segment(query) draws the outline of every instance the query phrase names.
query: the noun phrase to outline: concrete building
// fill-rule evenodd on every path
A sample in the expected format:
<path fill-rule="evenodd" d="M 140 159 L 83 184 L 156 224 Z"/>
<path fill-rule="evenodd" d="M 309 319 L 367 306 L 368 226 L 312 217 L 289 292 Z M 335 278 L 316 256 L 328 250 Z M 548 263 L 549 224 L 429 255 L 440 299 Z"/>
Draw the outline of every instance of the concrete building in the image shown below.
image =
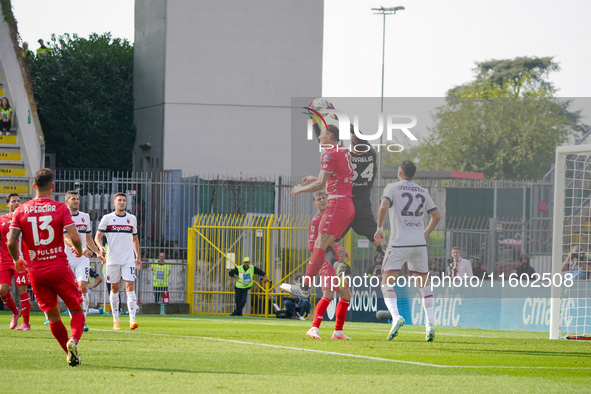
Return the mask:
<path fill-rule="evenodd" d="M 134 171 L 152 171 L 181 169 L 184 175 L 221 175 L 230 177 L 268 175 L 305 175 L 318 172 L 318 145 L 309 152 L 312 159 L 298 158 L 303 167 L 295 171 L 292 138 L 294 124 L 305 134 L 306 117 L 299 110 L 291 110 L 293 97 L 317 97 L 321 95 L 323 26 L 323 1 L 313 0 L 140 0 L 135 4 L 134 115 L 137 133 L 134 155 Z M 298 115 L 293 125 L 293 113 Z"/>

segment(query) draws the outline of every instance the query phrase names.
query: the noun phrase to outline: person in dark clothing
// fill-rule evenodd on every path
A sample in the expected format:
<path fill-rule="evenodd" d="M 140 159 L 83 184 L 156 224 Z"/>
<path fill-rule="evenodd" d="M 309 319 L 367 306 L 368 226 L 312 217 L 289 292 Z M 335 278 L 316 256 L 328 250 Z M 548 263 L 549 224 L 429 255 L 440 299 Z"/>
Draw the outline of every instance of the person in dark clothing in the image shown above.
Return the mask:
<path fill-rule="evenodd" d="M 473 265 L 472 269 L 473 275 L 483 280 L 486 275 L 487 275 L 487 271 L 482 268 L 482 259 L 478 257 L 474 258 L 473 259 Z"/>
<path fill-rule="evenodd" d="M 529 265 L 530 259 L 530 257 L 526 254 L 522 254 L 520 258 L 521 264 L 516 270 L 517 277 L 521 277 L 522 274 L 526 274 L 530 279 L 533 279 L 533 275 L 535 272 L 534 268 Z"/>
<path fill-rule="evenodd" d="M 229 271 L 229 277 L 237 279 L 235 286 L 235 298 L 236 308 L 229 316 L 242 316 L 242 312 L 247 300 L 248 292 L 254 283 L 254 276 L 255 274 L 263 277 L 264 282 L 269 281 L 264 271 L 250 264 L 250 257 L 243 257 L 243 264 Z"/>

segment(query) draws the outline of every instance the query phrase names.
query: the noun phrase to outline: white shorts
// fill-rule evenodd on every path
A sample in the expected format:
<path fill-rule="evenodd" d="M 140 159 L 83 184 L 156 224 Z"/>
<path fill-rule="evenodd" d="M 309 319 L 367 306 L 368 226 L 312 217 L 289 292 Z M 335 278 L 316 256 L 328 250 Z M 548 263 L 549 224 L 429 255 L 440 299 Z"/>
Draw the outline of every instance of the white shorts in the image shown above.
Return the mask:
<path fill-rule="evenodd" d="M 426 246 L 420 246 L 418 247 L 389 247 L 386 252 L 382 267 L 382 272 L 391 272 L 400 271 L 405 262 L 408 262 L 409 273 L 414 274 L 428 274 L 428 255 Z"/>
<path fill-rule="evenodd" d="M 75 276 L 76 280 L 76 282 L 80 282 L 83 281 L 88 283 L 89 279 L 89 261 L 85 261 L 87 262 L 78 262 L 71 264 L 70 265 L 70 269 L 71 268 Z"/>
<path fill-rule="evenodd" d="M 106 267 L 107 283 L 119 283 L 121 279 L 127 282 L 131 282 L 135 281 L 136 277 L 136 267 L 135 262 L 122 265 L 107 265 Z"/>

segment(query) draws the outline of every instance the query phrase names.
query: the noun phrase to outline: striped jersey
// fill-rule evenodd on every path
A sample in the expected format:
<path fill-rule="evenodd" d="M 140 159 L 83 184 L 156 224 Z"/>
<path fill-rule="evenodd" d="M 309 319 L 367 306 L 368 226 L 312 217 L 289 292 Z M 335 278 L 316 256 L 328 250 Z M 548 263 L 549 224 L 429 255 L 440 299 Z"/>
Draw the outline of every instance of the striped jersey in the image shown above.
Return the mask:
<path fill-rule="evenodd" d="M 91 227 L 92 227 L 89 215 L 86 213 L 78 211 L 77 215 L 72 215 L 72 218 L 75 224 L 81 240 L 82 249 L 86 249 L 86 242 L 87 234 L 91 233 Z M 65 250 L 69 262 L 72 264 L 83 262 L 89 262 L 89 258 L 84 256 L 77 257 L 76 254 L 71 252 L 71 248 L 66 245 Z"/>
<path fill-rule="evenodd" d="M 107 255 L 107 265 L 122 265 L 135 262 L 135 257 L 133 249 L 133 236 L 137 234 L 137 220 L 135 216 L 127 212 L 121 216 L 117 215 L 115 211 L 102 217 L 97 231 L 104 232 L 107 239 L 108 246 Z"/>

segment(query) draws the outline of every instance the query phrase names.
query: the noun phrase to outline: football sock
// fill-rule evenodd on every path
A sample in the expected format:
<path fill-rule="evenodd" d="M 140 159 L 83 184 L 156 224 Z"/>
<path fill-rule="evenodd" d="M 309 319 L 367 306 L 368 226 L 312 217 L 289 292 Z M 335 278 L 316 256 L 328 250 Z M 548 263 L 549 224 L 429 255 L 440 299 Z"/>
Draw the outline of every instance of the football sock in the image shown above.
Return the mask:
<path fill-rule="evenodd" d="M 423 297 L 423 304 L 425 315 L 425 321 L 426 325 L 433 325 L 434 303 L 434 299 L 433 292 L 430 286 L 426 286 L 420 289 L 421 294 Z"/>
<path fill-rule="evenodd" d="M 78 343 L 81 336 L 84 331 L 85 317 L 84 313 L 82 312 L 76 312 L 72 314 L 71 324 L 70 322 L 71 328 L 71 336 L 76 339 L 76 343 Z"/>
<path fill-rule="evenodd" d="M 119 321 L 119 293 L 115 293 L 111 291 L 110 296 L 110 301 L 111 309 L 114 321 Z"/>
<path fill-rule="evenodd" d="M 394 289 L 386 285 L 382 285 L 381 288 L 385 303 L 393 318 L 398 315 L 399 315 L 397 303 L 397 297 Z"/>
<path fill-rule="evenodd" d="M 30 309 L 31 305 L 30 301 L 30 297 L 28 293 L 23 293 L 25 294 L 20 295 L 20 300 L 21 308 L 23 319 L 23 323 L 29 325 Z"/>
<path fill-rule="evenodd" d="M 350 302 L 349 300 L 340 299 L 337 305 L 336 310 L 336 314 L 335 331 L 342 331 L 345 321 L 347 313 L 347 312 Z"/>
<path fill-rule="evenodd" d="M 137 309 L 137 300 L 135 291 L 128 291 L 127 293 L 126 291 L 127 297 L 127 303 L 129 314 L 130 322 L 135 320 Z"/>
<path fill-rule="evenodd" d="M 14 315 L 18 314 L 18 309 L 10 292 L 9 290 L 5 296 L 1 297 L 1 298 L 3 302 L 12 313 Z"/>
<path fill-rule="evenodd" d="M 319 328 L 322 321 L 327 308 L 331 301 L 330 299 L 326 298 L 322 298 L 317 304 L 315 309 L 313 322 L 312 326 L 318 328 Z"/>
<path fill-rule="evenodd" d="M 82 297 L 83 303 L 82 301 L 83 312 L 85 316 L 87 315 L 88 311 L 88 294 L 86 293 L 82 293 Z"/>
<path fill-rule="evenodd" d="M 308 265 L 306 271 L 305 277 L 310 278 L 310 280 L 318 274 L 325 260 L 325 250 L 318 248 L 314 248 L 312 256 Z M 303 287 L 312 285 L 307 281 L 303 281 Z"/>
<path fill-rule="evenodd" d="M 50 322 L 49 324 L 51 332 L 65 352 L 67 353 L 67 349 L 66 345 L 69 339 L 68 332 L 61 319 L 56 322 Z"/>

